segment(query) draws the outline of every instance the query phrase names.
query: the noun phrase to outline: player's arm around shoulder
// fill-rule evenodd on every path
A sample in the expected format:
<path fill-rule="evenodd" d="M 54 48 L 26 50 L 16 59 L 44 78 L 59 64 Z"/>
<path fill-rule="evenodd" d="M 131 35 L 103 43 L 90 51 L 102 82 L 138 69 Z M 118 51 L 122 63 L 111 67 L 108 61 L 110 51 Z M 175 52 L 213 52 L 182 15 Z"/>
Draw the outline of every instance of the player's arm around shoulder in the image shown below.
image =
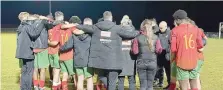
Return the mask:
<path fill-rule="evenodd" d="M 74 44 L 74 41 L 73 36 L 70 36 L 67 42 L 66 41 L 64 45 L 60 47 L 60 51 L 62 52 L 67 51 L 73 48 Z"/>

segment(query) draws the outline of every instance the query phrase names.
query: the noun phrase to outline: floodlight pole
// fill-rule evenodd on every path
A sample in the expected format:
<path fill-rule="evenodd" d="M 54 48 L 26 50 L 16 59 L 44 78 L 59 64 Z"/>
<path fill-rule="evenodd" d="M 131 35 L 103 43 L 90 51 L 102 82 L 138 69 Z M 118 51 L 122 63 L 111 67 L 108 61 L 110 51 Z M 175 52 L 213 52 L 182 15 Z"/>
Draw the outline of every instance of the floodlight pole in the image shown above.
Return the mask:
<path fill-rule="evenodd" d="M 49 0 L 49 12 L 51 15 L 51 0 Z"/>

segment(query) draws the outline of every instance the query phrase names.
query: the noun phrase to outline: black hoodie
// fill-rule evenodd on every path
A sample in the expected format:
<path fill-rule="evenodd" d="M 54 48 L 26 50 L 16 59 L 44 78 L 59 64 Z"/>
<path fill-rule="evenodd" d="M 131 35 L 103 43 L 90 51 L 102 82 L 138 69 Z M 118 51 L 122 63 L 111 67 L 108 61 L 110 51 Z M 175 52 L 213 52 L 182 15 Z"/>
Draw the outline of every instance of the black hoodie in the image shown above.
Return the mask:
<path fill-rule="evenodd" d="M 89 34 L 84 34 L 82 35 L 72 35 L 69 39 L 60 49 L 61 52 L 66 51 L 67 51 L 73 48 L 74 50 L 74 67 L 86 67 L 88 66 L 89 58 L 90 48 L 91 36 L 87 35 Z"/>
<path fill-rule="evenodd" d="M 111 21 L 105 20 L 106 21 L 102 21 L 94 25 L 78 25 L 77 28 L 91 34 L 92 35 L 91 48 L 90 47 L 89 67 L 92 67 L 102 69 L 110 69 L 121 70 L 122 68 L 122 56 L 121 52 L 122 52 L 121 48 L 122 44 L 121 45 L 122 39 L 123 38 L 132 38 L 136 37 L 139 33 L 138 31 L 132 30 L 133 31 L 124 30 L 122 29 L 127 29 L 126 27 L 122 27 L 118 25 Z M 132 27 L 131 29 L 133 29 Z"/>

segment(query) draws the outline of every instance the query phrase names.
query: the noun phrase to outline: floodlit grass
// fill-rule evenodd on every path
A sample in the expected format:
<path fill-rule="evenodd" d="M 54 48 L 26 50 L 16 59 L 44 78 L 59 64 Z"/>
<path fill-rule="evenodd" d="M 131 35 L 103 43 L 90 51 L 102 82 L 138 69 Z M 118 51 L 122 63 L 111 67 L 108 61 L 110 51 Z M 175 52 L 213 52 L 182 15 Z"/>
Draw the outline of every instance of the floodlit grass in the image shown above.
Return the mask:
<path fill-rule="evenodd" d="M 210 39 L 209 38 L 207 47 L 205 49 L 205 61 L 203 66 L 202 67 L 201 76 L 202 86 L 202 90 L 223 90 L 223 51 L 223 40 L 215 39 Z M 1 57 L 1 90 L 19 90 L 19 76 L 20 72 L 19 63 L 17 59 L 15 58 L 16 42 L 16 34 L 14 33 L 1 33 L 1 44 L 2 48 Z M 49 82 L 47 82 L 46 89 L 46 90 L 50 90 L 50 86 Z M 139 81 L 137 77 L 137 88 L 139 85 Z M 70 90 L 74 90 L 72 85 L 70 85 Z M 128 87 L 128 82 L 125 82 L 126 88 Z M 47 75 L 47 81 L 49 80 L 49 75 Z M 94 81 L 96 81 L 96 78 L 94 78 Z"/>

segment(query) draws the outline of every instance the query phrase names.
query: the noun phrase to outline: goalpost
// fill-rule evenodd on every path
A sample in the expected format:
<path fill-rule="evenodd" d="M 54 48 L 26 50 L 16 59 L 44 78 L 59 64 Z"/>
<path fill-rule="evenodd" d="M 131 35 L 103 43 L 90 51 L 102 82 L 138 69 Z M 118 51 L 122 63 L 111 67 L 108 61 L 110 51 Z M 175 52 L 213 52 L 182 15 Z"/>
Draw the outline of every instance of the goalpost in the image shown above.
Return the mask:
<path fill-rule="evenodd" d="M 219 25 L 219 39 L 221 39 L 221 32 L 223 32 L 223 22 L 220 22 Z"/>
<path fill-rule="evenodd" d="M 223 32 L 223 22 L 220 22 L 219 25 L 219 33 L 218 36 L 220 40 L 221 38 L 221 32 Z"/>

